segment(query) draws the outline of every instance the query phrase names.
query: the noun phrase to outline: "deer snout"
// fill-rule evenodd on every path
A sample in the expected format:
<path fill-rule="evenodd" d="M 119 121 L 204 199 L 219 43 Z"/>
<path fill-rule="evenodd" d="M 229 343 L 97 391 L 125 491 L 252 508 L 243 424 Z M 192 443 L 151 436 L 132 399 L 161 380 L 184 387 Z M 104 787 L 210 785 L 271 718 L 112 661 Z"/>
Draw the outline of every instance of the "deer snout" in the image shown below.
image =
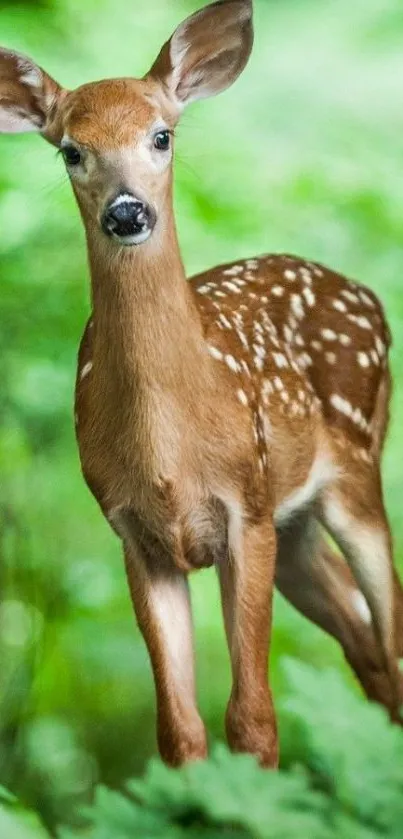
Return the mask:
<path fill-rule="evenodd" d="M 129 246 L 140 244 L 148 239 L 154 229 L 156 221 L 156 216 L 155 212 L 151 207 L 135 197 L 126 193 L 118 196 L 109 204 L 104 213 L 102 220 L 102 228 L 106 235 L 118 240 L 123 245 Z"/>

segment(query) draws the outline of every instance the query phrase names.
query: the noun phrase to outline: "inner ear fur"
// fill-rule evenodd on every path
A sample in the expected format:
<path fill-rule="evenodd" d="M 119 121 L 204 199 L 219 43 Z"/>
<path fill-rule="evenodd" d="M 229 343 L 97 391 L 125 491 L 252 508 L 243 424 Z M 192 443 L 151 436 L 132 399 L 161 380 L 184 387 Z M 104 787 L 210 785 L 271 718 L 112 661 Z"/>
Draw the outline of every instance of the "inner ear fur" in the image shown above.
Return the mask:
<path fill-rule="evenodd" d="M 194 14 L 182 23 L 163 47 L 148 76 L 159 80 L 180 109 L 195 100 L 218 94 L 227 88 L 236 80 L 247 64 L 253 45 L 253 10 L 251 0 L 219 0 Z"/>
<path fill-rule="evenodd" d="M 6 133 L 17 133 L 31 131 L 38 131 L 46 135 L 51 125 L 59 101 L 64 92 L 60 85 L 39 66 L 26 56 L 17 52 L 0 48 L 0 131 Z"/>

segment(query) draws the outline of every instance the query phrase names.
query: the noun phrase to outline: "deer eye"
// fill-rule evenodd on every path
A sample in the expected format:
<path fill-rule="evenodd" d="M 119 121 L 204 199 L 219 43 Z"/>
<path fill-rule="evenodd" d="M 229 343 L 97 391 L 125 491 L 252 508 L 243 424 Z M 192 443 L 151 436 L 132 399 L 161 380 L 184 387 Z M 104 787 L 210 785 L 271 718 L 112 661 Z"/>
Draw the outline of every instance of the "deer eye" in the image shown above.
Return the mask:
<path fill-rule="evenodd" d="M 161 151 L 167 151 L 170 147 L 170 133 L 167 129 L 166 131 L 161 131 L 157 133 L 154 139 L 154 144 L 155 148 Z"/>
<path fill-rule="evenodd" d="M 68 166 L 76 166 L 81 163 L 82 158 L 81 154 L 75 146 L 69 145 L 62 148 L 62 153 L 65 161 Z"/>

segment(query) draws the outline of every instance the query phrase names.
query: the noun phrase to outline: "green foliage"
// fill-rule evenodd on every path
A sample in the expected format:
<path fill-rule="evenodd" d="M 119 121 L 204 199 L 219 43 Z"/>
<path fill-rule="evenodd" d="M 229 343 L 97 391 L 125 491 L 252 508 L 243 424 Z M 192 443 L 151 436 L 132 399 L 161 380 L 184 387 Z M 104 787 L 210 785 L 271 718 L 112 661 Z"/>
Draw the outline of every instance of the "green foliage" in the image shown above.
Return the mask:
<path fill-rule="evenodd" d="M 320 673 L 308 666 L 289 659 L 285 667 L 290 693 L 280 708 L 284 738 L 288 743 L 288 766 L 279 772 L 268 772 L 260 769 L 252 757 L 244 755 L 233 756 L 221 745 L 215 745 L 210 761 L 187 765 L 178 771 L 169 769 L 157 760 L 151 761 L 142 780 L 130 781 L 123 792 L 113 791 L 102 786 L 97 789 L 93 805 L 86 809 L 86 826 L 76 830 L 62 828 L 57 831 L 58 839 L 138 839 L 218 839 L 224 837 L 235 839 L 387 839 L 400 839 L 403 834 L 403 731 L 390 724 L 382 710 L 367 703 L 346 687 L 338 673 L 330 669 Z M 42 839 L 42 835 L 31 819 L 2 804 L 0 798 L 0 837 L 3 817 L 10 819 L 6 839 Z"/>
<path fill-rule="evenodd" d="M 290 686 L 290 695 L 282 704 L 282 726 L 291 748 L 289 768 L 278 773 L 265 772 L 248 756 L 232 756 L 221 746 L 217 746 L 209 762 L 190 765 L 177 772 L 168 769 L 155 761 L 151 762 L 144 780 L 128 783 L 126 796 L 100 788 L 92 813 L 93 827 L 90 839 L 129 839 L 133 836 L 161 839 L 180 839 L 185 836 L 210 839 L 223 835 L 267 839 L 372 839 L 380 836 L 401 839 L 403 831 L 403 732 L 391 726 L 382 710 L 365 702 L 348 689 L 334 669 L 318 673 L 308 666 L 288 660 L 285 673 Z"/>
<path fill-rule="evenodd" d="M 303 777 L 263 772 L 250 756 L 231 756 L 223 747 L 217 748 L 209 762 L 189 766 L 179 772 L 175 772 L 154 761 L 142 782 L 131 782 L 128 786 L 128 797 L 102 789 L 98 793 L 94 813 L 95 827 L 93 833 L 94 839 L 104 839 L 112 834 L 117 839 L 127 839 L 134 835 L 174 839 L 186 836 L 212 838 L 221 835 L 244 837 L 254 836 L 258 839 L 283 839 L 294 836 L 317 838 L 326 806 L 323 797 L 311 791 Z"/>
<path fill-rule="evenodd" d="M 23 811 L 16 803 L 14 796 L 11 796 L 4 788 L 0 788 L 0 835 L 1 839 L 46 839 L 47 833 L 40 824 L 39 817 L 34 814 L 27 811 Z"/>
<path fill-rule="evenodd" d="M 96 783 L 121 789 L 125 778 L 140 774 L 155 750 L 153 684 L 147 655 L 134 621 L 118 546 L 82 482 L 74 438 L 72 403 L 77 347 L 89 308 L 85 247 L 81 224 L 61 162 L 39 137 L 0 138 L 0 781 L 40 814 L 46 825 L 71 824 L 76 831 L 83 822 L 77 812 L 90 801 Z M 403 15 L 400 0 L 341 0 L 337 3 L 308 0 L 256 0 L 256 41 L 251 65 L 231 92 L 186 112 L 177 135 L 176 206 L 180 239 L 189 273 L 224 260 L 282 249 L 320 260 L 369 284 L 382 297 L 394 334 L 393 370 L 395 386 L 392 427 L 385 460 L 385 495 L 392 522 L 397 562 L 401 564 L 403 542 L 401 428 L 403 413 L 403 303 L 401 257 L 403 107 L 401 101 Z M 296 798 L 305 797 L 322 827 L 333 796 L 346 839 L 369 839 L 367 831 L 392 831 L 396 812 L 397 739 L 379 715 L 356 701 L 357 689 L 335 644 L 276 598 L 270 675 L 281 716 L 283 763 L 288 771 L 298 759 L 306 773 L 287 775 L 272 782 L 277 795 L 266 794 L 272 808 L 287 800 L 291 819 Z M 29 53 L 62 83 L 70 87 L 95 78 L 145 72 L 170 30 L 203 0 L 150 0 L 146 3 L 110 0 L 1 0 L 0 9 L 1 44 Z M 231 684 L 215 575 L 205 571 L 193 581 L 200 707 L 213 739 L 222 739 L 224 709 Z M 9 820 L 40 836 L 41 828 L 1 800 L 0 839 L 14 839 Z M 331 663 L 340 675 L 304 676 L 294 665 L 289 682 L 280 666 L 285 655 L 311 663 L 319 670 Z M 222 760 L 230 775 L 258 773 L 248 762 L 237 764 L 218 752 L 211 769 L 216 778 Z M 206 830 L 221 831 L 214 822 L 217 804 L 202 803 Z M 162 821 L 153 804 L 148 810 L 128 804 L 130 820 L 137 811 Z M 105 790 L 103 800 L 125 802 Z M 185 775 L 168 782 L 186 786 Z M 239 792 L 245 815 L 251 809 Z M 323 696 L 316 701 L 316 683 Z"/>

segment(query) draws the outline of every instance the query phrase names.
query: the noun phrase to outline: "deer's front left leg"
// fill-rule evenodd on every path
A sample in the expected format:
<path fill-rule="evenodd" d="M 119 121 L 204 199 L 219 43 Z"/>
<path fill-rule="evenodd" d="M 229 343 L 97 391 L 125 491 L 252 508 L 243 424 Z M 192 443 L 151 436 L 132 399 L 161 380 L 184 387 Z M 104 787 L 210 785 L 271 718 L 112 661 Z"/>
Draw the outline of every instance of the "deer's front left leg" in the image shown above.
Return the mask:
<path fill-rule="evenodd" d="M 206 733 L 196 705 L 193 646 L 193 634 L 188 585 L 185 575 L 173 568 L 168 572 L 149 568 L 139 547 L 125 546 L 126 570 L 138 623 L 148 648 L 152 664 L 157 697 L 157 735 L 160 754 L 164 761 L 174 767 L 185 762 L 205 758 L 207 754 Z"/>
<path fill-rule="evenodd" d="M 233 751 L 254 753 L 265 767 L 275 767 L 278 763 L 278 746 L 276 721 L 271 692 L 268 682 L 268 663 L 271 625 L 276 546 L 276 535 L 272 519 L 266 518 L 258 523 L 244 523 L 242 528 L 231 541 L 229 556 L 219 567 L 219 571 L 224 617 L 232 667 L 233 685 L 226 717 L 227 738 Z"/>

